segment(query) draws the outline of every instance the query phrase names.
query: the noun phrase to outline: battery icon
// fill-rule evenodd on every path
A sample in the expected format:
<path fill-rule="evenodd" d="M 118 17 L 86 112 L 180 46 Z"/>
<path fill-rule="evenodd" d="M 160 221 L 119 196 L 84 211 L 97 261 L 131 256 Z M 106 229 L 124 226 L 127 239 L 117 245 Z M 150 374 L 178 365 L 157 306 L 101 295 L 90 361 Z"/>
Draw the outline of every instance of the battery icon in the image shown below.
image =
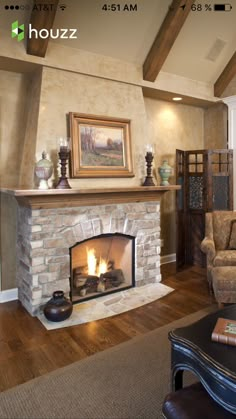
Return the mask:
<path fill-rule="evenodd" d="M 232 7 L 231 4 L 214 4 L 214 11 L 231 11 Z"/>

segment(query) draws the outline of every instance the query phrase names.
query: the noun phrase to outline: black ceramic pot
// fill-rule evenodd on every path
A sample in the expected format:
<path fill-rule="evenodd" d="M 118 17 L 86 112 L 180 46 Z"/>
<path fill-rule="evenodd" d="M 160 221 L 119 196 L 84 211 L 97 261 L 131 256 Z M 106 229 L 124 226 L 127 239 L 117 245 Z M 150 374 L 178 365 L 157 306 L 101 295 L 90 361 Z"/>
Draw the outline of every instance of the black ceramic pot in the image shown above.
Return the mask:
<path fill-rule="evenodd" d="M 51 299 L 45 304 L 44 309 L 44 314 L 46 318 L 50 321 L 57 322 L 63 321 L 69 318 L 72 312 L 73 308 L 73 306 L 71 302 L 64 296 L 64 292 L 60 290 L 53 292 L 53 295 Z"/>

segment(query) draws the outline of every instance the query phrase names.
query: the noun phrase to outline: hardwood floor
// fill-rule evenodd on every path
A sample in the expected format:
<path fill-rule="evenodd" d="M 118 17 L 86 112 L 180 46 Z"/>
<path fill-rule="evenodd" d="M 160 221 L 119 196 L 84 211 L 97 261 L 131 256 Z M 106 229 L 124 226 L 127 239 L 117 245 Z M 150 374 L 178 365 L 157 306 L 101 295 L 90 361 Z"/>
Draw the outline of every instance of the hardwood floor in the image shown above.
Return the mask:
<path fill-rule="evenodd" d="M 131 311 L 109 318 L 85 324 L 52 331 L 47 331 L 38 319 L 30 316 L 18 301 L 0 304 L 0 392 L 19 384 L 81 359 L 142 334 L 208 306 L 215 302 L 214 297 L 209 295 L 205 269 L 197 267 L 191 267 L 176 274 L 175 269 L 175 263 L 162 266 L 162 282 L 176 290 L 159 300 Z"/>

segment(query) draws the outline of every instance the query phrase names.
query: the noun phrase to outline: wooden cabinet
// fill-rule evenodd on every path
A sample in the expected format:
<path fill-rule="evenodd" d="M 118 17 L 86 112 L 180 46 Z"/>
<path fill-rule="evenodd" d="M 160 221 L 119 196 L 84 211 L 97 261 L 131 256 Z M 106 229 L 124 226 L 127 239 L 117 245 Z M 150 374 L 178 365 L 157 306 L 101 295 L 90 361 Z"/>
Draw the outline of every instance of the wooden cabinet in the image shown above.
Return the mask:
<path fill-rule="evenodd" d="M 200 244 L 205 235 L 205 213 L 215 210 L 233 210 L 233 151 L 226 149 L 219 149 L 217 150 L 192 150 L 190 151 L 176 150 L 176 183 L 181 185 L 181 190 L 177 191 L 176 196 L 176 223 L 177 221 L 176 259 L 177 269 L 187 265 L 192 265 L 205 266 L 205 256 L 200 249 Z"/>

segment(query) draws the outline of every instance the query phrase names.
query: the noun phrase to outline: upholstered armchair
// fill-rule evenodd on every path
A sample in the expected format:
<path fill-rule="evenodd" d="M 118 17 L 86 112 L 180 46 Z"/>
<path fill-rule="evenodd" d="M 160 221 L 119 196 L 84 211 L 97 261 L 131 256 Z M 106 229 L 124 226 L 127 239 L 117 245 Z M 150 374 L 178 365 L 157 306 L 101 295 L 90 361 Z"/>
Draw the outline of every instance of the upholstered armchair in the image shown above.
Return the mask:
<path fill-rule="evenodd" d="M 201 250 L 207 255 L 207 276 L 210 289 L 212 289 L 212 271 L 214 267 L 236 266 L 236 211 L 215 211 L 210 213 L 206 213 L 205 226 L 205 237 L 201 244 Z"/>

